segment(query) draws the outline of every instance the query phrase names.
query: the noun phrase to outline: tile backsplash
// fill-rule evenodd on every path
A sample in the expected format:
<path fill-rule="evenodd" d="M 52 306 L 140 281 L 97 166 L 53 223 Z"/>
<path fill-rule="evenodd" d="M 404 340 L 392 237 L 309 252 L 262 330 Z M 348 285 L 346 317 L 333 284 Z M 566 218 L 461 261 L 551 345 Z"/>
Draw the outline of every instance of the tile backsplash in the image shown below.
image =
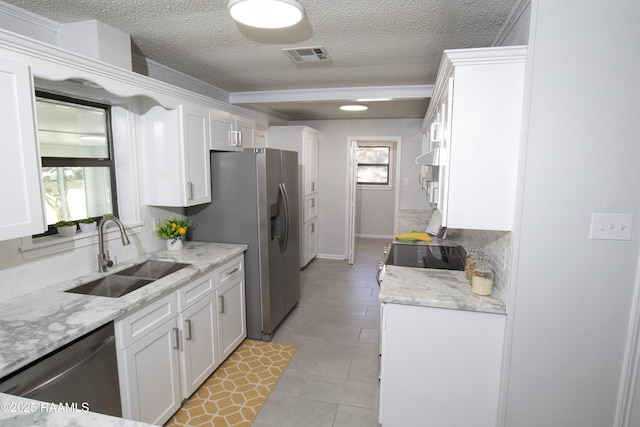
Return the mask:
<path fill-rule="evenodd" d="M 472 249 L 480 248 L 484 250 L 492 265 L 494 273 L 494 295 L 501 297 L 506 303 L 509 299 L 509 291 L 511 275 L 512 232 L 501 231 L 458 229 L 447 229 L 446 240 L 461 244 L 468 251 Z M 399 211 L 398 220 L 398 233 L 405 233 L 413 230 L 420 231 L 425 230 L 433 210 L 404 209 Z"/>
<path fill-rule="evenodd" d="M 54 285 L 73 278 L 98 272 L 98 248 L 97 243 L 27 261 L 23 260 L 20 250 L 21 242 L 19 238 L 6 241 L 0 241 L 0 301 L 11 299 L 38 290 Z M 169 218 L 180 215 L 180 212 L 173 212 L 158 208 L 146 206 L 141 209 L 141 219 L 142 224 L 140 232 L 129 236 L 131 244 L 127 246 L 122 245 L 119 237 L 106 243 L 112 259 L 122 262 L 137 258 L 147 253 L 160 250 L 165 247 L 165 242 L 153 235 L 153 218 Z"/>
<path fill-rule="evenodd" d="M 447 232 L 446 240 L 454 241 L 460 244 L 468 251 L 472 249 L 481 248 L 488 257 L 492 265 L 494 273 L 494 295 L 501 297 L 506 302 L 509 300 L 511 272 L 512 236 L 511 232 L 503 231 L 475 230 L 459 229 L 449 229 Z"/>

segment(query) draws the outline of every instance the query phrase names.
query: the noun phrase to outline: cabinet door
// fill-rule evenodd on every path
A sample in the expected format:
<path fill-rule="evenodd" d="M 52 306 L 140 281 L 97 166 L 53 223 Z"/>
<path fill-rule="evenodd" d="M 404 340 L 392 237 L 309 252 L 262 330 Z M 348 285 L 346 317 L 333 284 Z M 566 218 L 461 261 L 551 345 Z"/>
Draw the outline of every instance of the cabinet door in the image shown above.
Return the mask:
<path fill-rule="evenodd" d="M 317 186 L 318 178 L 318 142 L 317 135 L 313 132 L 305 131 L 303 135 L 303 148 L 302 152 L 303 160 L 302 158 L 304 173 L 304 187 L 305 195 L 316 193 L 318 190 Z"/>
<path fill-rule="evenodd" d="M 4 240 L 36 234 L 44 232 L 46 228 L 44 213 L 42 186 L 40 172 L 40 160 L 37 142 L 33 99 L 34 95 L 28 66 L 11 60 L 0 58 L 0 113 L 2 119 L 3 149 L 3 154 L 0 158 L 0 176 L 3 183 L 11 185 L 11 190 L 3 193 L 3 207 L 0 211 L 0 240 Z"/>
<path fill-rule="evenodd" d="M 181 405 L 181 395 L 178 348 L 179 340 L 177 322 L 175 317 L 125 349 L 118 349 L 118 358 L 123 416 L 125 418 L 152 424 L 163 424 Z"/>
<path fill-rule="evenodd" d="M 240 140 L 241 148 L 253 148 L 255 145 L 254 138 L 255 126 L 255 122 L 251 120 L 239 117 L 235 117 L 235 130 L 240 134 Z"/>
<path fill-rule="evenodd" d="M 505 324 L 505 315 L 394 304 L 384 304 L 382 318 L 380 404 L 380 421 L 383 426 L 435 426 L 450 427 L 465 426 L 492 427 L 496 425 L 496 420 Z"/>
<path fill-rule="evenodd" d="M 220 362 L 224 361 L 246 337 L 245 289 L 244 282 L 244 275 L 218 288 L 217 294 L 218 298 L 217 304 L 218 312 L 218 329 Z"/>
<path fill-rule="evenodd" d="M 304 197 L 304 222 L 307 222 L 313 218 L 317 217 L 318 211 L 317 199 L 317 195 L 313 195 Z"/>
<path fill-rule="evenodd" d="M 182 124 L 184 143 L 186 170 L 186 174 L 185 181 L 186 189 L 185 193 L 186 197 L 182 206 L 192 206 L 211 202 L 210 162 L 209 151 L 209 144 L 210 140 L 209 131 L 209 119 L 207 110 L 191 107 L 182 107 Z"/>
<path fill-rule="evenodd" d="M 317 219 L 314 219 L 304 224 L 304 228 L 303 233 L 304 239 L 303 246 L 301 267 L 306 266 L 317 254 Z"/>
<path fill-rule="evenodd" d="M 180 322 L 182 330 L 183 346 L 181 350 L 182 372 L 182 391 L 185 398 L 191 395 L 211 374 L 219 365 L 218 353 L 216 341 L 217 333 L 216 297 L 214 291 L 206 297 L 196 303 L 180 314 Z"/>
<path fill-rule="evenodd" d="M 209 111 L 209 119 L 211 136 L 210 145 L 210 150 L 227 151 L 237 151 L 242 149 L 235 144 L 234 145 L 235 140 L 232 133 L 235 128 L 235 121 L 233 116 L 228 113 L 220 111 Z"/>
<path fill-rule="evenodd" d="M 144 202 L 149 205 L 182 207 L 206 203 L 211 201 L 210 179 L 209 134 L 208 114 L 206 110 L 194 107 L 180 106 L 178 110 L 167 110 L 157 105 L 149 108 L 140 119 L 141 125 L 141 158 L 143 172 Z"/>

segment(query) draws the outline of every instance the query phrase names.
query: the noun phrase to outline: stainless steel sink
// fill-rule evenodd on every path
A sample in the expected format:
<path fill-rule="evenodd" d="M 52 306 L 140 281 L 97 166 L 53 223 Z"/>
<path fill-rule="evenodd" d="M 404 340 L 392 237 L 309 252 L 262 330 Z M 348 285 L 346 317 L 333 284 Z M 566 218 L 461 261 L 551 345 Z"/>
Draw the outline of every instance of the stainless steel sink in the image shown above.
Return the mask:
<path fill-rule="evenodd" d="M 140 278 L 115 275 L 110 275 L 65 291 L 68 292 L 89 295 L 103 296 L 115 298 L 119 297 L 142 287 L 154 281 L 153 280 Z"/>
<path fill-rule="evenodd" d="M 121 271 L 101 278 L 68 290 L 66 292 L 107 297 L 118 298 L 168 275 L 173 273 L 189 265 L 188 264 L 165 261 L 150 260 L 133 266 Z"/>
<path fill-rule="evenodd" d="M 188 264 L 164 261 L 150 260 L 143 263 L 135 265 L 124 270 L 113 274 L 115 275 L 137 277 L 155 280 L 157 280 L 190 265 Z"/>

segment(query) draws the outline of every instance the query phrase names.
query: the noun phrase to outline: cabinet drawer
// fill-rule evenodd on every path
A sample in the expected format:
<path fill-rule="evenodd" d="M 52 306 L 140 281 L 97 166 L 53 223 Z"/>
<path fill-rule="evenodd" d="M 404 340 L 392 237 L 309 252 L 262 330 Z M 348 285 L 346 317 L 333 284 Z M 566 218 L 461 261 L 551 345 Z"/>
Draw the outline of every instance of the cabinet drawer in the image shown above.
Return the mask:
<path fill-rule="evenodd" d="M 176 293 L 172 293 L 156 301 L 145 306 L 141 309 L 115 322 L 116 336 L 120 339 L 116 339 L 118 348 L 125 348 L 150 333 L 158 327 L 177 315 L 177 302 Z"/>
<path fill-rule="evenodd" d="M 224 264 L 216 270 L 217 288 L 220 288 L 227 283 L 233 280 L 241 275 L 244 276 L 244 261 L 243 256 L 239 256 Z"/>
<path fill-rule="evenodd" d="M 305 197 L 304 208 L 304 223 L 311 219 L 317 216 L 318 212 L 318 204 L 317 195 L 314 195 Z"/>
<path fill-rule="evenodd" d="M 191 282 L 178 290 L 178 310 L 181 312 L 200 299 L 215 290 L 214 283 L 214 279 L 212 274 L 208 274 Z"/>

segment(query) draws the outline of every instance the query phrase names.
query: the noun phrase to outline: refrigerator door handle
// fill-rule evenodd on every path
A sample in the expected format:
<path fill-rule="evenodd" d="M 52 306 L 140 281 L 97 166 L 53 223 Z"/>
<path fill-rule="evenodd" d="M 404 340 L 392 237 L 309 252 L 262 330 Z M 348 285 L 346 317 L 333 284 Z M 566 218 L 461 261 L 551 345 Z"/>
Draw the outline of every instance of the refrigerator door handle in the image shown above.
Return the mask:
<path fill-rule="evenodd" d="M 280 191 L 282 195 L 284 208 L 284 225 L 283 238 L 283 242 L 281 246 L 281 251 L 285 252 L 287 247 L 289 234 L 290 220 L 289 200 L 287 191 L 284 182 L 279 184 Z"/>

